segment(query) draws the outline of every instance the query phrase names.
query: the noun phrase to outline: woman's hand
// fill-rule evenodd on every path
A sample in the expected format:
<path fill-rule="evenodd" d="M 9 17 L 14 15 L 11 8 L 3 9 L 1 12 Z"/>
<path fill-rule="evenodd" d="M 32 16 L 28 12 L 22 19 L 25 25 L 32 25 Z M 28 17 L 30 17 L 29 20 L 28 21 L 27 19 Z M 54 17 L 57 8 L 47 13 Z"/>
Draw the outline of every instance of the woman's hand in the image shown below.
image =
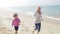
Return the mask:
<path fill-rule="evenodd" d="M 41 19 L 42 21 L 44 20 L 42 19 Z"/>

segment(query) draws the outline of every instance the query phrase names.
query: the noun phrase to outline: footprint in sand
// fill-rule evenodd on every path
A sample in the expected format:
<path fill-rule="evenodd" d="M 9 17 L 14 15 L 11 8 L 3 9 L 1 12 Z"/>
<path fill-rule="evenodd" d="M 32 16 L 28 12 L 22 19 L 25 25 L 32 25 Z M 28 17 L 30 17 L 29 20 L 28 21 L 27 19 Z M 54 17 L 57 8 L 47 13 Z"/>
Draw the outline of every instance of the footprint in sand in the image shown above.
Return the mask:
<path fill-rule="evenodd" d="M 22 31 L 30 31 L 29 27 L 26 27 L 21 30 Z"/>

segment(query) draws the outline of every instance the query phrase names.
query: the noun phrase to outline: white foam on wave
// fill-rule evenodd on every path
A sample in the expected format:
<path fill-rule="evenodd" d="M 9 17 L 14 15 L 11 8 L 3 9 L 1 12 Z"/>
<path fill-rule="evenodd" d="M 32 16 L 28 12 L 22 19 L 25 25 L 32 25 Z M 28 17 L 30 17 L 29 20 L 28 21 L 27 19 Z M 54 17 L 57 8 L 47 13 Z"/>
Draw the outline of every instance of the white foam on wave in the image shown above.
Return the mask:
<path fill-rule="evenodd" d="M 52 16 L 47 16 L 43 15 L 43 17 L 45 17 L 51 19 L 60 21 L 60 18 L 50 17 Z"/>
<path fill-rule="evenodd" d="M 53 17 L 45 15 L 43 15 L 43 17 L 51 19 L 60 21 L 60 18 Z M 34 13 L 32 12 L 27 12 L 28 15 L 33 16 Z"/>
<path fill-rule="evenodd" d="M 50 19 L 56 20 L 60 21 L 60 18 L 52 17 L 51 16 L 43 15 L 43 17 Z M 22 12 L 22 14 L 29 16 L 33 16 L 34 13 L 32 12 L 24 12 L 26 13 Z"/>
<path fill-rule="evenodd" d="M 33 16 L 33 12 L 26 12 L 28 15 Z"/>
<path fill-rule="evenodd" d="M 43 15 L 43 17 L 51 19 L 60 21 L 60 18 L 48 16 L 47 15 Z M 28 16 L 33 16 L 34 13 L 32 12 L 26 12 Z"/>

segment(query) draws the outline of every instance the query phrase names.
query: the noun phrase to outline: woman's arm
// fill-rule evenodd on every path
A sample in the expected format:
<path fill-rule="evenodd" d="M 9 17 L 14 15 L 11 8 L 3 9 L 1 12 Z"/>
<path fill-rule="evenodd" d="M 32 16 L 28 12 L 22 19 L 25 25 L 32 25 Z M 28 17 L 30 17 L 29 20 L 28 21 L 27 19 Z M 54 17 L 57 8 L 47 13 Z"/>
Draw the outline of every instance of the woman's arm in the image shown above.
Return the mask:
<path fill-rule="evenodd" d="M 41 12 L 41 19 L 43 22 L 43 16 Z"/>
<path fill-rule="evenodd" d="M 35 17 L 36 13 L 36 11 L 34 14 Z"/>

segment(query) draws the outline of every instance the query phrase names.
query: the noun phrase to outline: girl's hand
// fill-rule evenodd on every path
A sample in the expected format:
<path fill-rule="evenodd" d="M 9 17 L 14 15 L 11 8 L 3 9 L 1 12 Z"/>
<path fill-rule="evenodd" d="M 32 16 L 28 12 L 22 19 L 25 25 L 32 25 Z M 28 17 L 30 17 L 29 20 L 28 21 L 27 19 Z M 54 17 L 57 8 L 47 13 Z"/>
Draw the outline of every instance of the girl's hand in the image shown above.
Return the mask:
<path fill-rule="evenodd" d="M 19 23 L 20 26 L 22 23 Z"/>
<path fill-rule="evenodd" d="M 13 26 L 13 25 L 12 24 L 12 26 Z"/>
<path fill-rule="evenodd" d="M 13 27 L 13 24 L 12 25 Z"/>

